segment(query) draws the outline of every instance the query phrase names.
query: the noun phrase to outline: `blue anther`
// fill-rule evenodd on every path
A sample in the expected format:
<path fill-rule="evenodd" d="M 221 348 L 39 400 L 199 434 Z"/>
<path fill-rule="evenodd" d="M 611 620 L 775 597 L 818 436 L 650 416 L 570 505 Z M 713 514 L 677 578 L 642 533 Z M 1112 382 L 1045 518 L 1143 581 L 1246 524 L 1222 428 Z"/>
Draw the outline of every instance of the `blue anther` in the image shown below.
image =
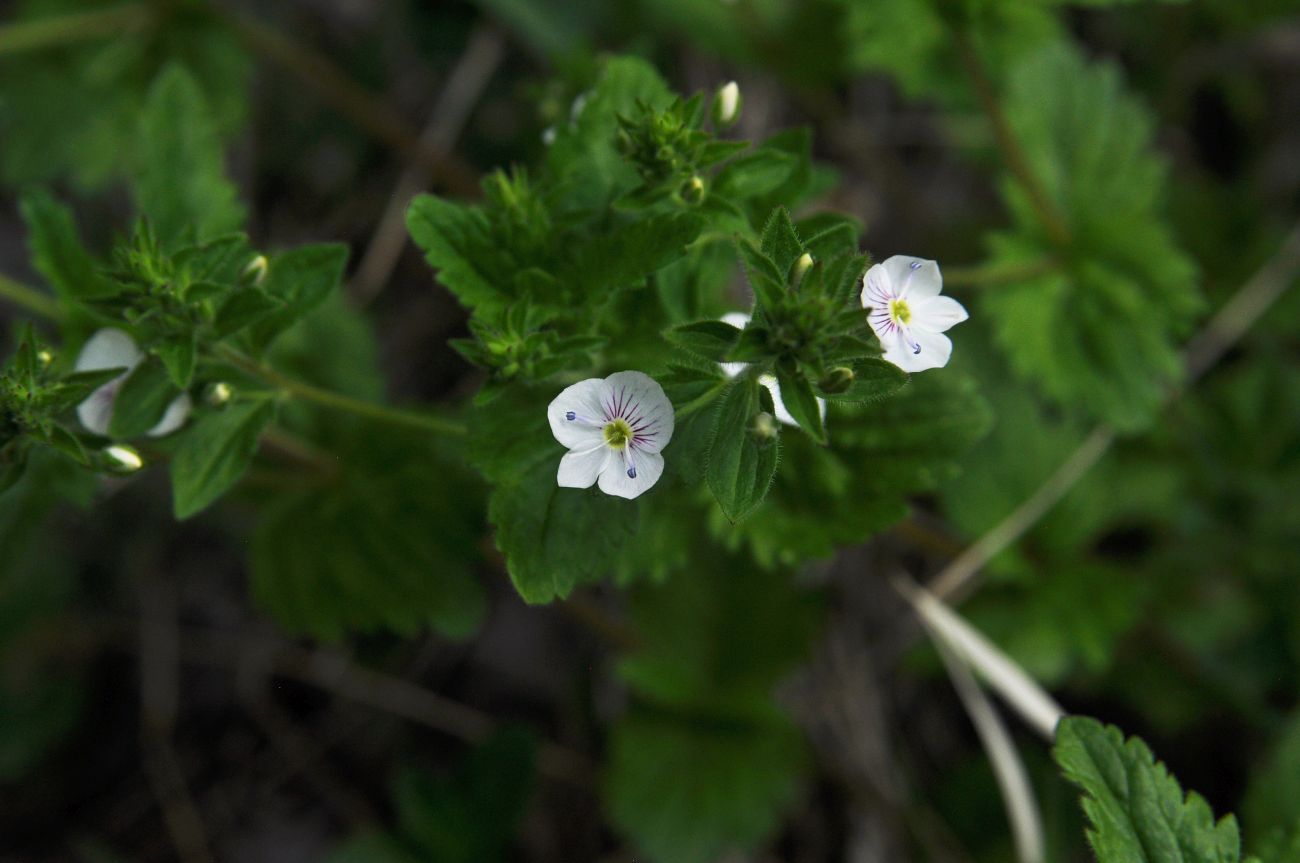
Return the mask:
<path fill-rule="evenodd" d="M 565 415 L 567 421 L 572 421 L 576 419 L 576 413 L 573 411 L 568 411 Z"/>

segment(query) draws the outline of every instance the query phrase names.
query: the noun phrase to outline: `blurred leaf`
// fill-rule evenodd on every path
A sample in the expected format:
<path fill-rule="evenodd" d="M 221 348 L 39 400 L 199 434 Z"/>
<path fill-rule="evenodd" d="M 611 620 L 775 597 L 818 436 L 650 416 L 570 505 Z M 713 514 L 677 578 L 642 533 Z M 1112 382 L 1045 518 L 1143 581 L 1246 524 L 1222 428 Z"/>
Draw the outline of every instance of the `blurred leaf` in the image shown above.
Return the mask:
<path fill-rule="evenodd" d="M 582 280 L 584 292 L 600 300 L 606 292 L 641 283 L 643 279 L 685 255 L 685 246 L 696 238 L 702 228 L 703 220 L 690 212 L 655 216 L 629 223 L 584 245 L 579 254 L 574 276 Z"/>
<path fill-rule="evenodd" d="M 1167 172 L 1163 161 L 1151 152 L 1152 123 L 1148 112 L 1124 90 L 1116 67 L 1088 63 L 1074 51 L 1058 46 L 1040 53 L 1015 69 L 1006 101 L 1008 116 L 1037 176 L 1067 223 L 1072 245 L 1063 269 L 985 292 L 981 303 L 1013 368 L 1061 404 L 1129 429 L 1146 426 L 1180 368 L 1177 342 L 1200 307 L 1192 263 L 1176 245 L 1159 209 Z M 1016 223 L 1016 230 L 991 236 L 993 266 L 1026 264 L 1056 252 L 1023 188 L 1008 180 L 1004 190 Z"/>
<path fill-rule="evenodd" d="M 101 274 L 95 261 L 82 245 L 72 213 L 68 208 L 40 190 L 25 194 L 20 203 L 20 208 L 29 233 L 28 242 L 32 264 L 62 299 L 90 299 L 112 295 L 118 289 Z"/>
<path fill-rule="evenodd" d="M 1155 761 L 1150 749 L 1136 736 L 1125 740 L 1120 730 L 1089 718 L 1069 716 L 1058 725 L 1054 756 L 1066 777 L 1084 791 L 1082 805 L 1091 825 L 1087 835 L 1100 863 L 1234 863 L 1240 859 L 1240 842 L 1236 821 L 1230 814 L 1216 822 L 1207 802 L 1193 791 L 1185 794 L 1164 765 Z"/>
<path fill-rule="evenodd" d="M 781 811 L 794 799 L 806 763 L 799 732 L 777 717 L 764 724 L 707 722 L 636 709 L 613 727 L 605 787 L 606 803 L 613 821 L 630 835 L 651 860 L 660 863 L 712 863 L 729 851 L 752 849 L 775 832 Z"/>
<path fill-rule="evenodd" d="M 245 215 L 234 186 L 226 179 L 223 148 L 204 97 L 192 75 L 179 65 L 172 65 L 163 70 L 150 91 L 141 122 L 140 138 L 134 161 L 135 180 L 134 191 L 138 211 L 147 217 L 163 249 L 174 250 L 183 242 L 201 242 L 241 228 Z"/>
<path fill-rule="evenodd" d="M 260 286 L 261 292 L 277 304 L 277 308 L 256 320 L 251 329 L 251 336 L 256 346 L 262 348 L 287 328 L 318 307 L 338 291 L 345 269 L 349 251 L 347 246 L 339 243 L 323 243 L 302 246 L 271 256 L 264 281 Z"/>
<path fill-rule="evenodd" d="M 411 636 L 427 625 L 452 638 L 466 638 L 474 633 L 486 609 L 485 595 L 474 570 L 483 533 L 481 489 L 475 479 L 430 448 L 426 442 L 379 434 L 372 426 L 360 425 L 351 436 L 334 442 L 350 456 L 337 464 L 342 476 L 319 479 L 298 490 L 276 495 L 264 505 L 251 547 L 251 588 L 256 601 L 288 632 L 334 641 L 349 633 L 384 629 Z"/>
<path fill-rule="evenodd" d="M 222 410 L 201 414 L 193 424 L 179 436 L 179 442 L 171 464 L 174 515 L 177 519 L 184 520 L 201 512 L 229 490 L 243 475 L 258 447 L 259 437 L 274 415 L 274 404 L 266 401 L 232 403 Z"/>

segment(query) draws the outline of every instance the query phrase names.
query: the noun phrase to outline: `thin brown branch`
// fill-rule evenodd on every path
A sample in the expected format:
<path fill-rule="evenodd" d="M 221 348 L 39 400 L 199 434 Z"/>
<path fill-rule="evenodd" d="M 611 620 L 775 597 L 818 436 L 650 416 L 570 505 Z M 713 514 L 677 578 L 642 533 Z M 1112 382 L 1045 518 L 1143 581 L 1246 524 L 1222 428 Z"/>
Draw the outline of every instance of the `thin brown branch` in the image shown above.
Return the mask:
<path fill-rule="evenodd" d="M 473 168 L 453 155 L 427 146 L 413 127 L 400 115 L 386 105 L 382 98 L 360 86 L 322 53 L 220 2 L 212 2 L 210 7 L 214 14 L 231 28 L 251 50 L 292 75 L 324 102 L 347 117 L 372 137 L 419 164 L 436 180 L 458 196 L 472 197 L 478 194 L 478 178 Z"/>
<path fill-rule="evenodd" d="M 504 52 L 504 40 L 498 31 L 490 27 L 480 27 L 473 34 L 446 82 L 420 137 L 420 144 L 431 152 L 443 154 L 450 153 L 470 114 L 499 65 Z M 362 305 L 371 302 L 388 282 L 406 243 L 405 214 L 410 201 L 433 179 L 424 163 L 415 161 L 405 170 L 399 179 L 351 283 L 352 296 Z"/>

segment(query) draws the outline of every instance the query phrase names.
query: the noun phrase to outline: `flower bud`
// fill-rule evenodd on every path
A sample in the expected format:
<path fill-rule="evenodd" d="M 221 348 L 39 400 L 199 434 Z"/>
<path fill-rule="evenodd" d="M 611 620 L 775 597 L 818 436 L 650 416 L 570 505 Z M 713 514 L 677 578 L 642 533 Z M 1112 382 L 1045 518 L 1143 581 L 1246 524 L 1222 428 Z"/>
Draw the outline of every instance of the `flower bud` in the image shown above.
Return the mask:
<path fill-rule="evenodd" d="M 813 263 L 813 259 L 809 253 L 805 252 L 800 256 L 792 267 L 791 276 L 791 284 L 798 285 L 806 273 L 811 267 Z"/>
<path fill-rule="evenodd" d="M 712 113 L 714 121 L 720 127 L 729 126 L 735 123 L 739 116 L 742 103 L 739 86 L 735 81 L 731 81 L 719 88 L 715 96 Z"/>
<path fill-rule="evenodd" d="M 755 415 L 749 431 L 752 436 L 761 444 L 770 442 L 776 439 L 779 434 L 779 427 L 773 414 L 763 411 Z"/>
<path fill-rule="evenodd" d="M 102 451 L 107 460 L 106 468 L 119 473 L 131 473 L 143 467 L 143 460 L 137 451 L 132 447 L 122 444 L 116 444 L 106 448 Z"/>
<path fill-rule="evenodd" d="M 257 254 L 243 270 L 243 276 L 250 279 L 254 285 L 260 286 L 265 280 L 269 264 L 268 259 L 263 254 Z"/>
<path fill-rule="evenodd" d="M 840 366 L 831 369 L 818 383 L 818 388 L 827 393 L 843 393 L 852 385 L 856 375 L 850 367 Z"/>
<path fill-rule="evenodd" d="M 702 202 L 705 196 L 705 185 L 701 177 L 697 175 L 692 177 L 682 185 L 680 192 L 682 199 L 688 203 L 695 204 Z"/>
<path fill-rule="evenodd" d="M 206 401 L 213 407 L 220 407 L 225 405 L 230 399 L 233 393 L 232 389 L 229 384 L 222 382 L 215 382 L 208 390 L 205 396 Z"/>
<path fill-rule="evenodd" d="M 48 349 L 41 349 L 36 355 L 36 360 L 41 368 L 47 368 L 53 363 L 53 355 Z"/>

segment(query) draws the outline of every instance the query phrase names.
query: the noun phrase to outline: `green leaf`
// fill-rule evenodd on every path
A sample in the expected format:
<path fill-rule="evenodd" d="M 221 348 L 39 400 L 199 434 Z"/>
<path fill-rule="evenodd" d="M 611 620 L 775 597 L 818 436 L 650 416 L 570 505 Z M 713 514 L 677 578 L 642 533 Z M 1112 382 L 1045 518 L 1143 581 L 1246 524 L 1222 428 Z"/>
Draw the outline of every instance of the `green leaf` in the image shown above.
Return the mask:
<path fill-rule="evenodd" d="M 1100 863 L 1235 863 L 1240 860 L 1240 842 L 1236 820 L 1229 814 L 1216 822 L 1208 803 L 1194 792 L 1183 793 L 1176 779 L 1156 760 L 1145 743 L 1135 737 L 1125 740 L 1121 730 L 1085 717 L 1065 717 L 1058 726 L 1053 754 L 1067 779 L 1084 791 L 1082 806 L 1090 822 L 1088 837 Z"/>
<path fill-rule="evenodd" d="M 678 325 L 665 330 L 664 335 L 669 342 L 705 360 L 716 362 L 724 361 L 741 336 L 741 330 L 727 323 L 716 320 L 708 320 Z"/>
<path fill-rule="evenodd" d="M 829 401 L 848 403 L 863 403 L 877 401 L 894 395 L 908 383 L 910 377 L 896 366 L 882 359 L 866 358 L 853 361 L 849 367 L 854 371 L 854 378 L 848 389 L 837 393 L 830 393 L 818 389 L 817 395 Z"/>
<path fill-rule="evenodd" d="M 1151 113 L 1125 92 L 1116 66 L 1089 63 L 1073 50 L 1058 46 L 1034 56 L 1013 72 L 1006 100 L 1008 118 L 1052 204 L 1065 220 L 1073 244 L 1063 268 L 982 294 L 983 310 L 1014 370 L 1061 405 L 1131 430 L 1147 425 L 1180 370 L 1179 343 L 1200 307 L 1193 263 L 1177 246 L 1162 211 L 1167 166 L 1153 151 Z M 1025 190 L 1008 179 L 1004 190 L 1017 227 L 991 237 L 992 267 L 1024 265 L 1057 252 Z"/>
<path fill-rule="evenodd" d="M 163 363 L 156 358 L 150 357 L 135 367 L 125 379 L 114 402 L 109 428 L 110 436 L 121 439 L 135 437 L 144 434 L 159 422 L 171 401 L 178 395 L 178 391 Z"/>
<path fill-rule="evenodd" d="M 583 247 L 571 278 L 581 281 L 583 294 L 598 297 L 609 291 L 639 283 L 646 277 L 685 255 L 685 246 L 697 237 L 703 225 L 701 217 L 689 213 L 658 215 L 628 223 L 605 236 L 598 237 Z"/>
<path fill-rule="evenodd" d="M 425 253 L 426 259 L 436 272 L 439 282 L 450 291 L 468 308 L 473 309 L 502 303 L 507 299 L 505 274 L 492 267 L 497 259 L 495 245 L 488 220 L 480 208 L 448 201 L 432 195 L 425 194 L 415 197 L 407 211 L 407 228 L 413 240 Z"/>
<path fill-rule="evenodd" d="M 799 158 L 793 154 L 774 149 L 759 149 L 730 161 L 719 173 L 715 180 L 712 193 L 732 199 L 744 200 L 768 194 L 779 188 L 799 168 Z"/>
<path fill-rule="evenodd" d="M 783 363 L 777 366 L 777 377 L 783 403 L 802 429 L 820 444 L 824 445 L 827 441 L 821 410 L 811 384 L 804 373 L 798 369 L 790 369 Z"/>
<path fill-rule="evenodd" d="M 637 708 L 613 727 L 604 796 L 612 819 L 655 863 L 712 863 L 733 850 L 751 850 L 775 832 L 780 814 L 793 800 L 807 766 L 800 733 L 778 717 L 764 723 L 709 723 Z"/>
<path fill-rule="evenodd" d="M 163 249 L 174 250 L 185 242 L 204 241 L 241 228 L 245 217 L 234 186 L 226 179 L 223 152 L 205 97 L 192 76 L 180 65 L 171 65 L 161 72 L 151 88 L 141 120 L 140 142 L 136 149 L 134 193 L 138 212 L 147 217 Z"/>
<path fill-rule="evenodd" d="M 213 322 L 213 330 L 218 339 L 223 339 L 259 322 L 273 313 L 285 309 L 285 304 L 256 287 L 246 287 L 234 291 L 222 303 Z M 268 333 L 277 328 L 269 326 L 265 329 Z"/>
<path fill-rule="evenodd" d="M 780 307 L 784 301 L 787 293 L 787 273 L 782 273 L 773 261 L 769 258 L 756 246 L 747 240 L 742 239 L 736 244 L 746 272 L 748 281 L 754 292 L 758 306 L 765 311 L 772 310 Z"/>
<path fill-rule="evenodd" d="M 274 416 L 274 404 L 264 401 L 234 402 L 224 409 L 202 415 L 182 434 L 171 464 L 174 515 L 179 520 L 187 519 L 207 508 L 233 486 L 242 476 L 257 451 L 260 435 Z"/>
<path fill-rule="evenodd" d="M 42 191 L 33 191 L 23 196 L 19 207 L 29 232 L 28 245 L 33 266 L 41 274 L 60 297 L 66 300 L 94 299 L 115 295 L 117 287 L 101 274 L 95 261 L 81 244 L 72 211 Z"/>
<path fill-rule="evenodd" d="M 484 531 L 482 487 L 474 477 L 430 448 L 427 439 L 407 439 L 362 423 L 333 445 L 350 456 L 339 477 L 318 477 L 316 482 L 276 497 L 264 505 L 251 547 L 251 586 L 254 599 L 288 632 L 333 641 L 353 632 L 391 631 L 410 636 L 430 626 L 450 638 L 467 638 L 475 632 L 487 607 L 483 589 L 475 573 Z"/>
<path fill-rule="evenodd" d="M 775 474 L 779 456 L 779 440 L 759 441 L 751 431 L 754 419 L 760 410 L 760 391 L 770 404 L 770 397 L 753 376 L 747 374 L 739 377 L 724 392 L 715 411 L 714 431 L 709 445 L 706 478 L 710 489 L 726 517 L 733 523 L 754 510 L 763 500 Z M 769 403 L 765 409 L 771 414 L 772 409 Z"/>
<path fill-rule="evenodd" d="M 250 331 L 255 344 L 264 347 L 286 329 L 320 306 L 337 291 L 342 280 L 348 257 L 348 247 L 337 242 L 302 246 L 273 256 L 269 260 L 265 279 L 259 290 L 281 307 L 255 321 Z M 251 316 L 254 310 L 250 307 L 260 301 L 249 297 L 241 301 L 241 316 Z M 233 309 L 227 323 L 233 325 L 236 315 Z"/>
<path fill-rule="evenodd" d="M 782 206 L 773 211 L 761 235 L 761 251 L 774 265 L 782 283 L 786 282 L 795 263 L 804 251 L 804 247 L 790 219 L 788 211 Z"/>
<path fill-rule="evenodd" d="M 155 346 L 154 351 L 162 362 L 173 384 L 178 388 L 183 390 L 188 388 L 192 382 L 197 356 L 197 332 L 192 332 L 187 336 L 179 336 L 167 339 Z"/>
<path fill-rule="evenodd" d="M 568 596 L 575 586 L 611 575 L 622 548 L 634 539 L 638 521 L 639 503 L 607 495 L 595 488 L 583 489 L 561 488 L 556 485 L 556 472 L 562 452 L 557 445 L 552 456 L 517 470 L 492 490 L 487 514 L 496 529 L 496 546 L 506 555 L 509 574 L 520 596 L 529 604 L 540 604 Z"/>

